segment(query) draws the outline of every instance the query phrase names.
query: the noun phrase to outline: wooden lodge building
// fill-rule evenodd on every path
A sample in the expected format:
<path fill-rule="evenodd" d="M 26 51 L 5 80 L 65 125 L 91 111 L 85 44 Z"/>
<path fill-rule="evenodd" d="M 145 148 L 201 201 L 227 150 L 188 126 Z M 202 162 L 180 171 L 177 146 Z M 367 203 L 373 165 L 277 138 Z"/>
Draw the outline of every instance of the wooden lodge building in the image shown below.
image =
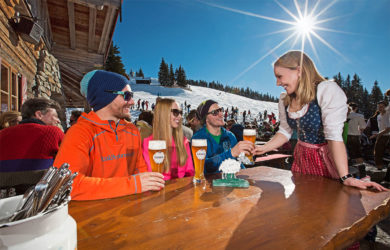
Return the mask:
<path fill-rule="evenodd" d="M 80 93 L 79 83 L 85 73 L 94 69 L 103 68 L 110 46 L 115 27 L 121 8 L 121 0 L 0 0 L 0 44 L 1 86 L 0 95 L 1 111 L 20 110 L 21 105 L 27 98 L 36 97 L 44 97 L 53 99 L 59 102 L 63 108 L 70 107 L 85 107 L 86 101 Z M 64 112 L 60 116 L 64 122 Z"/>

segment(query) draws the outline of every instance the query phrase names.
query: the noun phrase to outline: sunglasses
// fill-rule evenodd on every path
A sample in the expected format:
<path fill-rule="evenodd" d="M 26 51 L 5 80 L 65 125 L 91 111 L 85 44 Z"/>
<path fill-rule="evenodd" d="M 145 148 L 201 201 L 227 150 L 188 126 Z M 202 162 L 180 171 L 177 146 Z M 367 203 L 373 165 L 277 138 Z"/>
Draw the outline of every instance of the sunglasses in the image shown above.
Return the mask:
<path fill-rule="evenodd" d="M 178 117 L 179 115 L 183 116 L 183 111 L 178 109 L 171 109 L 171 111 L 175 117 Z"/>
<path fill-rule="evenodd" d="M 134 93 L 129 91 L 119 91 L 109 90 L 105 90 L 105 92 L 106 92 L 118 95 L 122 95 L 125 101 L 130 101 L 133 97 Z"/>
<path fill-rule="evenodd" d="M 221 112 L 223 112 L 223 108 L 219 108 L 217 109 L 207 113 L 208 114 L 213 114 L 211 115 L 216 116 Z"/>

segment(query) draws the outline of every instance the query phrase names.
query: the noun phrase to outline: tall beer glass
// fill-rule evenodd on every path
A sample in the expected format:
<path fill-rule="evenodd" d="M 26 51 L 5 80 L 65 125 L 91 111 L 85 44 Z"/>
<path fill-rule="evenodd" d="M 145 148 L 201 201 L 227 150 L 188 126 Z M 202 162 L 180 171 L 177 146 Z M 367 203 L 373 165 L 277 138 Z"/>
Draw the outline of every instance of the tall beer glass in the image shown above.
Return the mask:
<path fill-rule="evenodd" d="M 163 173 L 164 169 L 164 161 L 166 154 L 166 149 L 167 149 L 166 145 L 166 141 L 162 140 L 150 140 L 148 150 L 151 167 L 153 172 L 156 172 Z"/>
<path fill-rule="evenodd" d="M 243 132 L 243 140 L 252 142 L 254 144 L 256 140 L 256 130 L 254 129 L 244 129 Z M 248 158 L 251 162 L 253 164 L 254 164 L 253 160 L 253 156 L 251 155 L 249 155 Z"/>
<path fill-rule="evenodd" d="M 202 182 L 205 178 L 204 177 L 204 165 L 206 156 L 207 148 L 207 140 L 205 139 L 192 139 L 192 145 L 191 147 L 194 164 L 195 170 L 195 175 L 193 181 L 194 183 L 198 183 Z"/>

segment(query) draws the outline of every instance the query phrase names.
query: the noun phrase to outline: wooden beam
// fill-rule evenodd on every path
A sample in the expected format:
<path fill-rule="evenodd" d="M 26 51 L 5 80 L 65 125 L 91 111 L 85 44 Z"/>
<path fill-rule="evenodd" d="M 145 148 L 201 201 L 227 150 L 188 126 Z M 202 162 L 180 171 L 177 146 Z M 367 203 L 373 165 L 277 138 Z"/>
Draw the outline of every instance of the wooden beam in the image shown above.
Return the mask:
<path fill-rule="evenodd" d="M 48 9 L 47 0 L 42 0 L 42 7 L 44 12 L 45 26 L 45 32 L 47 37 L 43 40 L 46 40 L 46 45 L 49 51 L 51 51 L 52 47 L 53 39 L 52 31 L 50 17 Z"/>
<path fill-rule="evenodd" d="M 72 94 L 76 95 L 81 96 L 80 90 L 80 86 L 76 86 L 76 85 L 73 81 L 73 80 L 68 78 L 66 75 L 63 75 L 62 78 L 62 86 L 65 87 L 65 86 L 70 89 L 72 89 Z M 78 85 L 80 85 L 79 82 Z"/>
<path fill-rule="evenodd" d="M 65 77 L 68 83 L 77 89 L 81 88 L 80 87 L 80 82 L 82 79 L 82 77 L 78 77 L 74 75 L 72 75 L 72 73 L 65 70 L 61 69 L 61 77 L 64 81 Z"/>
<path fill-rule="evenodd" d="M 73 92 L 76 92 L 77 95 L 81 95 L 80 90 L 80 84 L 81 78 L 79 82 L 75 82 L 75 80 L 70 77 L 63 72 L 62 73 L 61 77 L 62 79 L 62 84 L 63 86 L 67 85 L 66 86 L 73 89 Z"/>
<path fill-rule="evenodd" d="M 67 4 L 68 10 L 68 20 L 69 24 L 70 40 L 70 45 L 71 49 L 75 49 L 76 47 L 75 27 L 75 22 L 74 7 L 74 3 L 68 0 Z"/>
<path fill-rule="evenodd" d="M 84 75 L 74 74 L 74 71 L 69 70 L 65 67 L 63 65 L 61 66 L 60 67 L 61 77 L 66 75 L 70 81 L 71 79 L 75 84 L 75 86 L 79 87 L 79 84 L 83 76 Z"/>
<path fill-rule="evenodd" d="M 113 6 L 111 7 L 119 8 L 121 5 L 121 1 L 123 0 L 70 0 L 73 2 L 82 5 L 90 7 L 108 6 Z"/>
<path fill-rule="evenodd" d="M 94 42 L 96 27 L 96 12 L 97 14 L 96 8 L 89 7 L 89 28 L 88 45 L 88 51 L 90 51 L 90 52 L 94 50 Z"/>
<path fill-rule="evenodd" d="M 76 92 L 71 88 L 69 86 L 63 85 L 64 92 L 65 96 L 65 107 L 84 107 L 85 103 L 85 97 L 84 97 L 80 94 Z M 69 102 L 69 98 L 73 99 L 72 100 L 72 102 Z"/>
<path fill-rule="evenodd" d="M 73 50 L 68 47 L 58 45 L 60 44 L 55 44 L 53 47 L 52 54 L 61 62 L 65 63 L 73 68 L 73 69 L 78 71 L 82 75 L 94 69 L 95 69 L 95 65 L 103 65 L 103 55 L 95 53 L 90 53 L 86 50 L 84 50 L 77 48 Z"/>
<path fill-rule="evenodd" d="M 110 14 L 110 17 L 109 28 L 104 40 L 102 50 L 103 55 L 106 51 L 107 50 L 109 50 L 109 46 L 108 46 L 111 40 L 111 39 L 114 29 L 117 18 L 117 14 L 116 16 L 117 10 L 115 9 L 114 8 Z"/>
<path fill-rule="evenodd" d="M 110 30 L 112 26 L 112 21 L 113 23 L 114 16 L 116 9 L 110 6 L 109 6 L 107 11 L 104 23 L 101 37 L 98 49 L 98 53 L 101 54 L 103 54 L 104 53 L 105 45 L 109 39 Z"/>
<path fill-rule="evenodd" d="M 58 62 L 61 70 L 62 68 L 67 71 L 70 72 L 75 75 L 81 77 L 83 77 L 83 73 L 61 61 Z"/>

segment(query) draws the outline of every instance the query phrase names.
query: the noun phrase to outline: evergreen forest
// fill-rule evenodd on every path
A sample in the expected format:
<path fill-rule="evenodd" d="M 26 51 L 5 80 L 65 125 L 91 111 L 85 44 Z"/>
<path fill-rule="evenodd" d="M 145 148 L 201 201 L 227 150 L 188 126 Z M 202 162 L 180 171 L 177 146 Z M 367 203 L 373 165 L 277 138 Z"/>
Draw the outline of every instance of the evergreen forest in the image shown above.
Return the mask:
<path fill-rule="evenodd" d="M 211 88 L 257 100 L 274 102 L 278 102 L 278 98 L 268 94 L 263 94 L 248 88 L 228 86 L 215 81 L 209 82 L 202 80 L 197 80 L 187 79 L 184 68 L 180 65 L 174 70 L 172 63 L 168 66 L 163 57 L 159 66 L 158 79 L 162 86 L 173 87 L 175 86 L 185 88 L 189 85 L 205 87 Z M 390 101 L 384 95 L 377 81 L 374 82 L 374 85 L 370 91 L 363 87 L 361 78 L 355 73 L 352 77 L 348 74 L 344 79 L 340 72 L 333 77 L 333 80 L 343 89 L 348 99 L 348 103 L 353 102 L 357 104 L 359 108 L 359 112 L 363 114 L 366 119 L 370 117 L 375 113 L 377 104 L 381 100 L 385 100 Z M 131 69 L 129 74 L 126 73 L 120 54 L 119 47 L 112 44 L 108 55 L 104 69 L 121 74 L 127 77 L 127 78 L 135 73 Z M 141 68 L 135 74 L 137 77 L 144 77 L 144 74 Z"/>

